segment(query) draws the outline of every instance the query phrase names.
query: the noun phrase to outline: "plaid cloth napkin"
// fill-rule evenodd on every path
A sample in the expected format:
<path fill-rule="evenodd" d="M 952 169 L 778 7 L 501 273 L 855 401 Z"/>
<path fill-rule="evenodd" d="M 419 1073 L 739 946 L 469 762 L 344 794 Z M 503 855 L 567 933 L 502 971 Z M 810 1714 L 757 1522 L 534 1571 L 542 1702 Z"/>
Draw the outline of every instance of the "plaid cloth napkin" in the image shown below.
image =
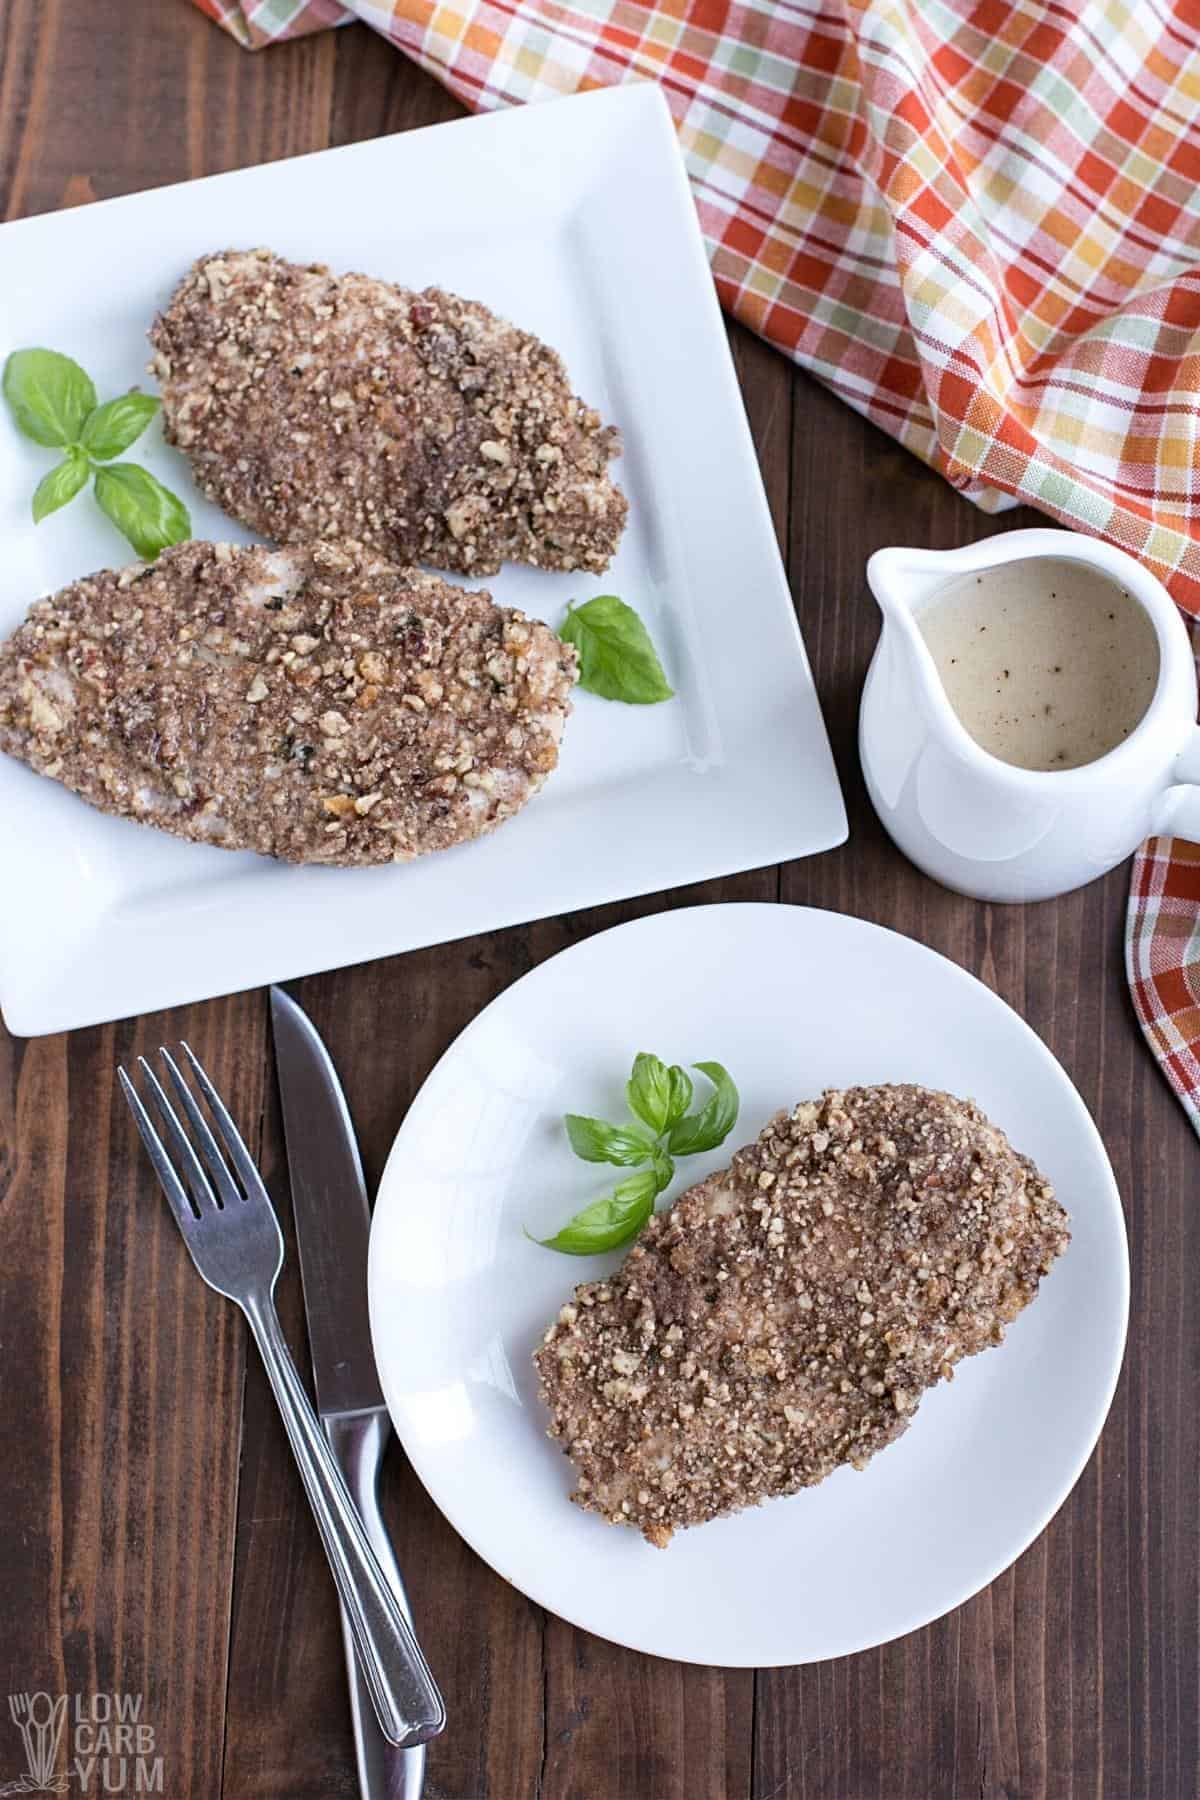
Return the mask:
<path fill-rule="evenodd" d="M 1200 846 L 1180 840 L 1150 839 L 1135 860 L 1128 915 L 1126 947 L 1127 970 L 1134 1007 L 1149 1046 L 1200 1135 Z"/>
<path fill-rule="evenodd" d="M 1027 501 L 1073 528 L 1112 539 L 1155 569 L 1187 613 L 1200 618 L 1200 485 L 1195 472 L 1200 421 L 1200 3 L 1183 0 L 703 0 L 240 0 L 194 0 L 249 48 L 360 17 L 479 110 L 632 79 L 656 79 L 671 105 L 722 303 L 989 512 Z M 1200 849 L 1157 839 L 1136 858 L 1127 933 L 1131 992 L 1146 1038 L 1200 1133 Z"/>

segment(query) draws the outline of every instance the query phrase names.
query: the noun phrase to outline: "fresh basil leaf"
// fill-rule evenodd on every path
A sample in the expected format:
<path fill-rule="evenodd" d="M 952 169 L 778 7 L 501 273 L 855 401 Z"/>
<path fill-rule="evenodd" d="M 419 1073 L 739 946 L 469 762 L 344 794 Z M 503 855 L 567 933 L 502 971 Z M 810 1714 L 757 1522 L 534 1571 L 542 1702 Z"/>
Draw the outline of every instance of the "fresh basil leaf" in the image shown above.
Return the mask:
<path fill-rule="evenodd" d="M 38 347 L 12 352 L 5 363 L 2 390 L 21 432 L 45 447 L 63 447 L 78 439 L 85 421 L 96 406 L 96 390 L 84 370 L 68 356 Z"/>
<path fill-rule="evenodd" d="M 45 475 L 35 490 L 32 501 L 32 515 L 35 524 L 67 503 L 86 485 L 90 472 L 88 457 L 76 448 L 72 447 L 61 462 Z"/>
<path fill-rule="evenodd" d="M 637 1053 L 626 1089 L 628 1103 L 632 1112 L 657 1134 L 665 1128 L 670 1102 L 670 1079 L 668 1069 L 657 1056 L 647 1053 Z"/>
<path fill-rule="evenodd" d="M 79 438 L 82 447 L 93 459 L 107 461 L 119 455 L 133 444 L 146 428 L 159 406 L 159 400 L 153 396 L 133 390 L 94 409 L 86 421 Z"/>
<path fill-rule="evenodd" d="M 570 606 L 559 633 L 562 639 L 576 647 L 579 659 L 579 686 L 605 698 L 633 704 L 651 704 L 670 699 L 673 694 L 649 635 L 636 612 L 617 597 L 605 594 L 578 607 Z"/>
<path fill-rule="evenodd" d="M 547 1248 L 573 1255 L 592 1255 L 618 1248 L 636 1235 L 652 1214 L 655 1197 L 660 1190 L 658 1174 L 653 1168 L 628 1176 L 608 1195 L 579 1212 L 552 1238 L 537 1241 Z"/>
<path fill-rule="evenodd" d="M 618 1128 L 602 1120 L 568 1113 L 564 1119 L 571 1146 L 577 1156 L 589 1162 L 607 1162 L 618 1166 L 633 1167 L 646 1162 L 654 1150 L 654 1139 L 637 1125 Z"/>
<path fill-rule="evenodd" d="M 694 1154 L 714 1148 L 724 1141 L 738 1118 L 739 1096 L 735 1085 L 723 1066 L 715 1062 L 700 1062 L 693 1066 L 707 1076 L 714 1086 L 714 1092 L 700 1111 L 681 1118 L 670 1130 L 667 1149 L 675 1156 Z"/>
<path fill-rule="evenodd" d="M 669 1186 L 674 1174 L 674 1166 L 673 1162 L 660 1145 L 656 1145 L 653 1153 L 652 1168 L 656 1178 L 658 1192 L 665 1190 Z"/>
<path fill-rule="evenodd" d="M 693 1084 L 687 1072 L 680 1065 L 672 1065 L 668 1071 L 670 1088 L 670 1095 L 664 1129 L 671 1127 L 686 1113 L 693 1096 Z"/>
<path fill-rule="evenodd" d="M 165 548 L 190 537 L 191 521 L 186 507 L 146 469 L 132 463 L 113 463 L 100 468 L 96 473 L 95 496 L 100 506 L 142 558 L 153 559 Z"/>

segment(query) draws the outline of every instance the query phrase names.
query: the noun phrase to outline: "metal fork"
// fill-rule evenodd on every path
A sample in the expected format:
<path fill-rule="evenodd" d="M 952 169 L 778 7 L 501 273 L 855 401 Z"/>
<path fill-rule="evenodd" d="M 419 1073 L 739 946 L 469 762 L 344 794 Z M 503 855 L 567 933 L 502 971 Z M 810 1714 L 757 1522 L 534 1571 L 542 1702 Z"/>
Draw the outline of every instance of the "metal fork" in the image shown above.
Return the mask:
<path fill-rule="evenodd" d="M 291 1358 L 272 1297 L 283 1259 L 283 1238 L 265 1186 L 230 1115 L 194 1053 L 185 1042 L 180 1047 L 212 1116 L 216 1137 L 173 1057 L 162 1047 L 159 1053 L 194 1136 L 190 1139 L 170 1099 L 144 1057 L 138 1059 L 175 1162 L 124 1069 L 117 1069 L 122 1089 L 195 1266 L 207 1284 L 242 1308 L 263 1360 L 351 1629 L 379 1725 L 390 1742 L 403 1748 L 427 1741 L 441 1731 L 446 1720 L 443 1702 L 422 1653 L 382 1571 Z"/>

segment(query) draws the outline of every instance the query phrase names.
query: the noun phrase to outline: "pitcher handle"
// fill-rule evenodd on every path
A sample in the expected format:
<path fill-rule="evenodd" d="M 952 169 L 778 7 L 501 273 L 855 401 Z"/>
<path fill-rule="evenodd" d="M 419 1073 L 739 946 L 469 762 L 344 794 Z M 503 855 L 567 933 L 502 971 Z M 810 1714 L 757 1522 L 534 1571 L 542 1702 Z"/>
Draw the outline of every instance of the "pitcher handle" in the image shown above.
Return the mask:
<path fill-rule="evenodd" d="M 1176 760 L 1172 773 L 1177 780 L 1161 793 L 1156 804 L 1152 832 L 1157 835 L 1179 837 L 1200 845 L 1200 727 L 1196 727 Z"/>

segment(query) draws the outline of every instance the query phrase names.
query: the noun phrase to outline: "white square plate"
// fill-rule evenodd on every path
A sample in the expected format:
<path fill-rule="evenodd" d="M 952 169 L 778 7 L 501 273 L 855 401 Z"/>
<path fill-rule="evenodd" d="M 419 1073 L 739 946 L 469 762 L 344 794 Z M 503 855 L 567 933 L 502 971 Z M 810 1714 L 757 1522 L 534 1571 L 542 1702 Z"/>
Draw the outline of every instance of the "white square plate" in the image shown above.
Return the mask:
<path fill-rule="evenodd" d="M 490 838 L 407 865 L 370 871 L 297 868 L 184 842 L 93 811 L 63 789 L 0 756 L 0 807 L 6 850 L 0 896 L 0 1000 L 9 1029 L 28 1036 L 126 1016 L 823 850 L 845 839 L 846 820 L 809 667 L 800 641 L 694 211 L 667 110 L 658 89 L 646 84 L 444 125 L 0 227 L 0 353 L 38 343 L 76 356 L 105 398 L 146 379 L 146 329 L 196 255 L 224 247 L 266 245 L 292 259 L 363 271 L 416 288 L 435 283 L 482 301 L 561 350 L 576 390 L 621 428 L 626 448 L 616 474 L 630 499 L 630 525 L 605 577 L 550 574 L 512 566 L 487 584 L 497 599 L 558 624 L 569 601 L 613 591 L 638 608 L 660 649 L 678 699 L 654 708 L 622 707 L 579 693 L 556 774 L 531 806 Z M 35 529 L 28 499 L 51 457 L 20 437 L 7 414 L 0 423 L 0 632 L 12 630 L 33 598 L 133 555 L 86 495 Z M 197 536 L 248 541 L 248 535 L 202 499 L 156 425 L 132 451 L 187 500 Z"/>

